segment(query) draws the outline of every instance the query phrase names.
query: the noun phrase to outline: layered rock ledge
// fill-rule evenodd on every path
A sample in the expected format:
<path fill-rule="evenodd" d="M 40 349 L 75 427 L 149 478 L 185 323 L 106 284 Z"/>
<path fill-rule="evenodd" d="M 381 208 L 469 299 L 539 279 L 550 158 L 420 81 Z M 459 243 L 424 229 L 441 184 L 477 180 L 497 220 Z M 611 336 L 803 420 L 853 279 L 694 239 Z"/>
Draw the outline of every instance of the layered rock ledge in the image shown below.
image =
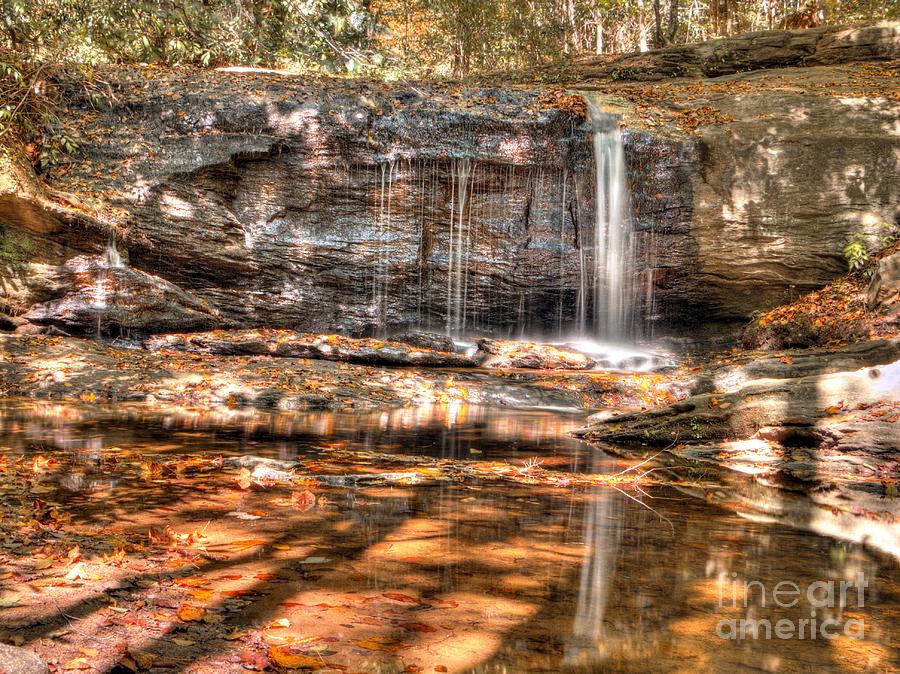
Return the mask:
<path fill-rule="evenodd" d="M 696 46 L 703 59 L 732 64 L 714 72 L 705 66 L 664 82 L 631 81 L 575 64 L 567 77 L 568 92 L 537 84 L 518 86 L 396 85 L 362 81 L 327 81 L 269 72 L 194 74 L 127 67 L 102 73 L 111 97 L 101 111 L 76 97 L 65 115 L 67 133 L 81 145 L 77 156 L 48 172 L 45 187 L 35 186 L 19 160 L 12 162 L 23 176 L 0 189 L 1 311 L 72 333 L 116 335 L 233 327 L 276 327 L 360 335 L 416 329 L 444 331 L 448 324 L 448 287 L 453 222 L 471 223 L 462 323 L 472 334 L 554 336 L 575 324 L 580 286 L 592 269 L 594 198 L 590 128 L 572 102 L 571 90 L 596 88 L 623 122 L 641 286 L 653 288 L 654 304 L 638 308 L 653 334 L 703 338 L 717 331 L 734 333 L 753 312 L 777 306 L 828 282 L 844 270 L 841 250 L 848 237 L 897 220 L 900 201 L 896 86 L 896 29 L 881 27 L 847 37 L 833 31 L 787 32 Z M 110 237 L 127 270 L 111 273 L 104 305 L 95 297 Z M 629 58 L 646 72 L 663 72 L 664 52 Z M 806 56 L 744 60 L 773 50 Z M 154 297 L 146 311 L 131 301 L 140 296 Z M 456 211 L 465 184 L 464 213 Z"/>
<path fill-rule="evenodd" d="M 294 357 L 274 355 L 258 337 L 229 342 L 227 349 L 258 355 L 221 355 L 208 343 L 190 345 L 190 353 L 174 350 L 152 351 L 108 345 L 93 340 L 68 337 L 0 335 L 0 395 L 62 400 L 109 401 L 138 401 L 186 406 L 222 406 L 280 410 L 357 408 L 362 409 L 461 402 L 522 408 L 563 408 L 572 410 L 648 406 L 674 399 L 667 380 L 662 375 L 641 373 L 490 370 L 481 368 L 395 367 L 368 364 L 379 349 L 369 346 L 335 346 L 328 359 L 313 359 L 298 356 L 310 347 L 295 343 Z M 334 362 L 338 351 L 358 362 Z M 465 358 L 454 354 L 438 354 L 424 358 Z M 397 354 L 396 347 L 387 346 L 392 358 Z"/>

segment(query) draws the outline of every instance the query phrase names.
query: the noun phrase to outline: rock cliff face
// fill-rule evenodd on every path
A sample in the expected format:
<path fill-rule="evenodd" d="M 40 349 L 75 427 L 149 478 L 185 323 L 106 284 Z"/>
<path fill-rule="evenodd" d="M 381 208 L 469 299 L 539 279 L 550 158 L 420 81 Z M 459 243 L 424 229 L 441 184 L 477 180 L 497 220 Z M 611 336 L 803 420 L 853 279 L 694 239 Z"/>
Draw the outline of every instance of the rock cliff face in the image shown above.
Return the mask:
<path fill-rule="evenodd" d="M 106 332 L 266 326 L 356 334 L 390 332 L 408 327 L 500 336 L 569 334 L 581 310 L 591 313 L 589 285 L 593 269 L 594 178 L 589 125 L 537 88 L 472 88 L 320 82 L 271 73 L 215 73 L 202 76 L 121 69 L 111 76 L 112 104 L 104 110 L 74 108 L 67 124 L 82 147 L 80 159 L 51 177 L 52 188 L 97 195 L 113 208 L 108 219 L 118 220 L 115 245 L 128 268 L 115 274 L 120 291 L 156 284 L 151 310 L 108 311 L 89 297 L 110 235 L 97 218 L 70 216 L 47 227 L 47 203 L 8 193 L 0 199 L 4 284 L 0 299 L 35 322 L 80 332 Z M 697 336 L 734 328 L 751 314 L 825 283 L 843 271 L 839 248 L 851 232 L 896 221 L 900 204 L 898 102 L 879 91 L 890 88 L 890 72 L 865 65 L 785 69 L 678 83 L 677 101 L 634 83 L 609 92 L 610 110 L 624 116 L 626 152 L 638 253 L 635 287 L 651 288 L 653 300 L 637 307 L 646 333 Z M 640 96 L 646 95 L 668 114 L 713 110 L 713 119 L 686 132 L 648 121 Z"/>

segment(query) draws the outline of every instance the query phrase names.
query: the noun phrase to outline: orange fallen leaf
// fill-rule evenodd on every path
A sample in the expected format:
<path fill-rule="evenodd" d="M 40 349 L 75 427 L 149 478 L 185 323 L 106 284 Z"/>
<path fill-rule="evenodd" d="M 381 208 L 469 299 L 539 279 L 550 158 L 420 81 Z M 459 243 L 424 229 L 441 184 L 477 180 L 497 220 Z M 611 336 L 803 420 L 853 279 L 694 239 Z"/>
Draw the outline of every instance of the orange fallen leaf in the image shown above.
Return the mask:
<path fill-rule="evenodd" d="M 210 599 L 215 593 L 211 590 L 196 588 L 188 591 L 188 593 L 194 600 L 199 601 L 206 601 Z"/>
<path fill-rule="evenodd" d="M 197 621 L 202 621 L 205 614 L 205 609 L 188 604 L 183 604 L 178 610 L 177 615 L 179 619 L 186 622 Z"/>
<path fill-rule="evenodd" d="M 401 623 L 399 626 L 407 630 L 423 633 L 431 633 L 436 632 L 439 630 L 432 626 L 422 623 L 414 622 L 409 623 Z"/>
<path fill-rule="evenodd" d="M 79 657 L 68 661 L 62 666 L 63 670 L 69 671 L 74 670 L 82 670 L 89 669 L 92 667 L 87 659 L 83 657 Z"/>
<path fill-rule="evenodd" d="M 288 669 L 298 669 L 302 668 L 311 669 L 319 669 L 326 666 L 323 660 L 316 658 L 295 650 L 289 645 L 283 645 L 270 648 L 268 654 L 270 659 L 279 666 Z"/>
<path fill-rule="evenodd" d="M 307 511 L 315 508 L 317 501 L 315 496 L 310 490 L 304 490 L 300 492 L 293 492 L 291 499 L 292 505 L 298 510 L 303 511 Z"/>
<path fill-rule="evenodd" d="M 382 595 L 389 599 L 400 602 L 404 603 L 419 604 L 420 602 L 416 599 L 408 595 L 400 593 L 387 592 Z"/>
<path fill-rule="evenodd" d="M 393 653 L 403 649 L 409 647 L 409 644 L 397 640 L 389 636 L 376 635 L 365 639 L 353 642 L 359 647 L 369 650 Z"/>

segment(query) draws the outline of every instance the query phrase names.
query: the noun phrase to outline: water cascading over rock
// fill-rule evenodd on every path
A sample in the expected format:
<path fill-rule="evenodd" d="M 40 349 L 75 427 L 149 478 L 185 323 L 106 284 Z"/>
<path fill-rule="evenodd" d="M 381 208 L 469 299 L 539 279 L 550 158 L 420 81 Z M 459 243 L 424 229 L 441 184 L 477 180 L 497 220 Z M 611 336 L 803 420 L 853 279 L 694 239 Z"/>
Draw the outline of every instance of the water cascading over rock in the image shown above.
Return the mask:
<path fill-rule="evenodd" d="M 110 291 L 109 287 L 109 270 L 125 267 L 117 248 L 115 235 L 111 234 L 108 240 L 100 265 L 95 283 L 93 295 L 93 304 L 97 314 L 97 337 L 102 336 L 102 321 L 104 313 L 107 308 Z"/>
<path fill-rule="evenodd" d="M 589 244 L 583 241 L 580 250 L 592 249 L 592 268 L 581 271 L 580 280 L 578 314 L 578 331 L 582 337 L 616 341 L 621 341 L 635 338 L 637 318 L 635 309 L 649 304 L 648 298 L 635 296 L 640 292 L 649 293 L 649 287 L 636 282 L 636 254 L 623 140 L 618 117 L 603 111 L 602 100 L 595 94 L 589 92 L 584 94 L 588 107 L 588 116 L 591 123 L 595 173 L 594 186 L 594 216 L 593 241 Z M 592 321 L 588 325 L 586 308 L 589 301 L 592 307 Z"/>

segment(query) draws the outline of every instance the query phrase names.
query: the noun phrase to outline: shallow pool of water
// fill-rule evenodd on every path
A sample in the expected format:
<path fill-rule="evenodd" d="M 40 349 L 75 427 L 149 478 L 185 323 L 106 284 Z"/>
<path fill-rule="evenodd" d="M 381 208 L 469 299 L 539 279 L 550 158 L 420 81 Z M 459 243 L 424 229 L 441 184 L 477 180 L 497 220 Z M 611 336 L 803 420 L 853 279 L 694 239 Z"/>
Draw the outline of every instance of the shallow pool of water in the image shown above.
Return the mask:
<path fill-rule="evenodd" d="M 455 406 L 353 414 L 326 412 L 277 416 L 237 411 L 212 412 L 5 401 L 0 406 L 0 447 L 7 467 L 59 456 L 60 466 L 32 479 L 7 480 L 0 492 L 9 524 L 28 498 L 60 505 L 84 536 L 131 538 L 167 526 L 178 533 L 202 532 L 203 544 L 181 559 L 142 549 L 108 571 L 115 582 L 104 589 L 122 611 L 81 596 L 98 588 L 65 588 L 48 614 L 44 589 L 22 570 L 21 557 L 47 554 L 15 539 L 15 529 L 4 529 L 3 561 L 13 572 L 3 583 L 20 598 L 18 604 L 0 609 L 0 626 L 43 654 L 125 641 L 130 653 L 148 654 L 181 672 L 240 671 L 244 652 L 261 653 L 277 666 L 279 653 L 310 658 L 322 669 L 366 672 L 753 671 L 887 671 L 900 669 L 900 593 L 897 560 L 865 548 L 774 523 L 754 522 L 673 489 L 638 491 L 470 481 L 342 488 L 311 486 L 317 504 L 297 508 L 296 487 L 276 484 L 242 488 L 214 472 L 170 475 L 130 471 L 129 456 L 152 466 L 155 459 L 246 454 L 314 463 L 331 449 L 522 463 L 539 458 L 558 471 L 608 473 L 623 469 L 621 462 L 565 435 L 583 421 L 582 416 Z M 184 601 L 216 620 L 179 620 Z M 179 627 L 172 633 L 159 626 L 170 620 Z"/>

